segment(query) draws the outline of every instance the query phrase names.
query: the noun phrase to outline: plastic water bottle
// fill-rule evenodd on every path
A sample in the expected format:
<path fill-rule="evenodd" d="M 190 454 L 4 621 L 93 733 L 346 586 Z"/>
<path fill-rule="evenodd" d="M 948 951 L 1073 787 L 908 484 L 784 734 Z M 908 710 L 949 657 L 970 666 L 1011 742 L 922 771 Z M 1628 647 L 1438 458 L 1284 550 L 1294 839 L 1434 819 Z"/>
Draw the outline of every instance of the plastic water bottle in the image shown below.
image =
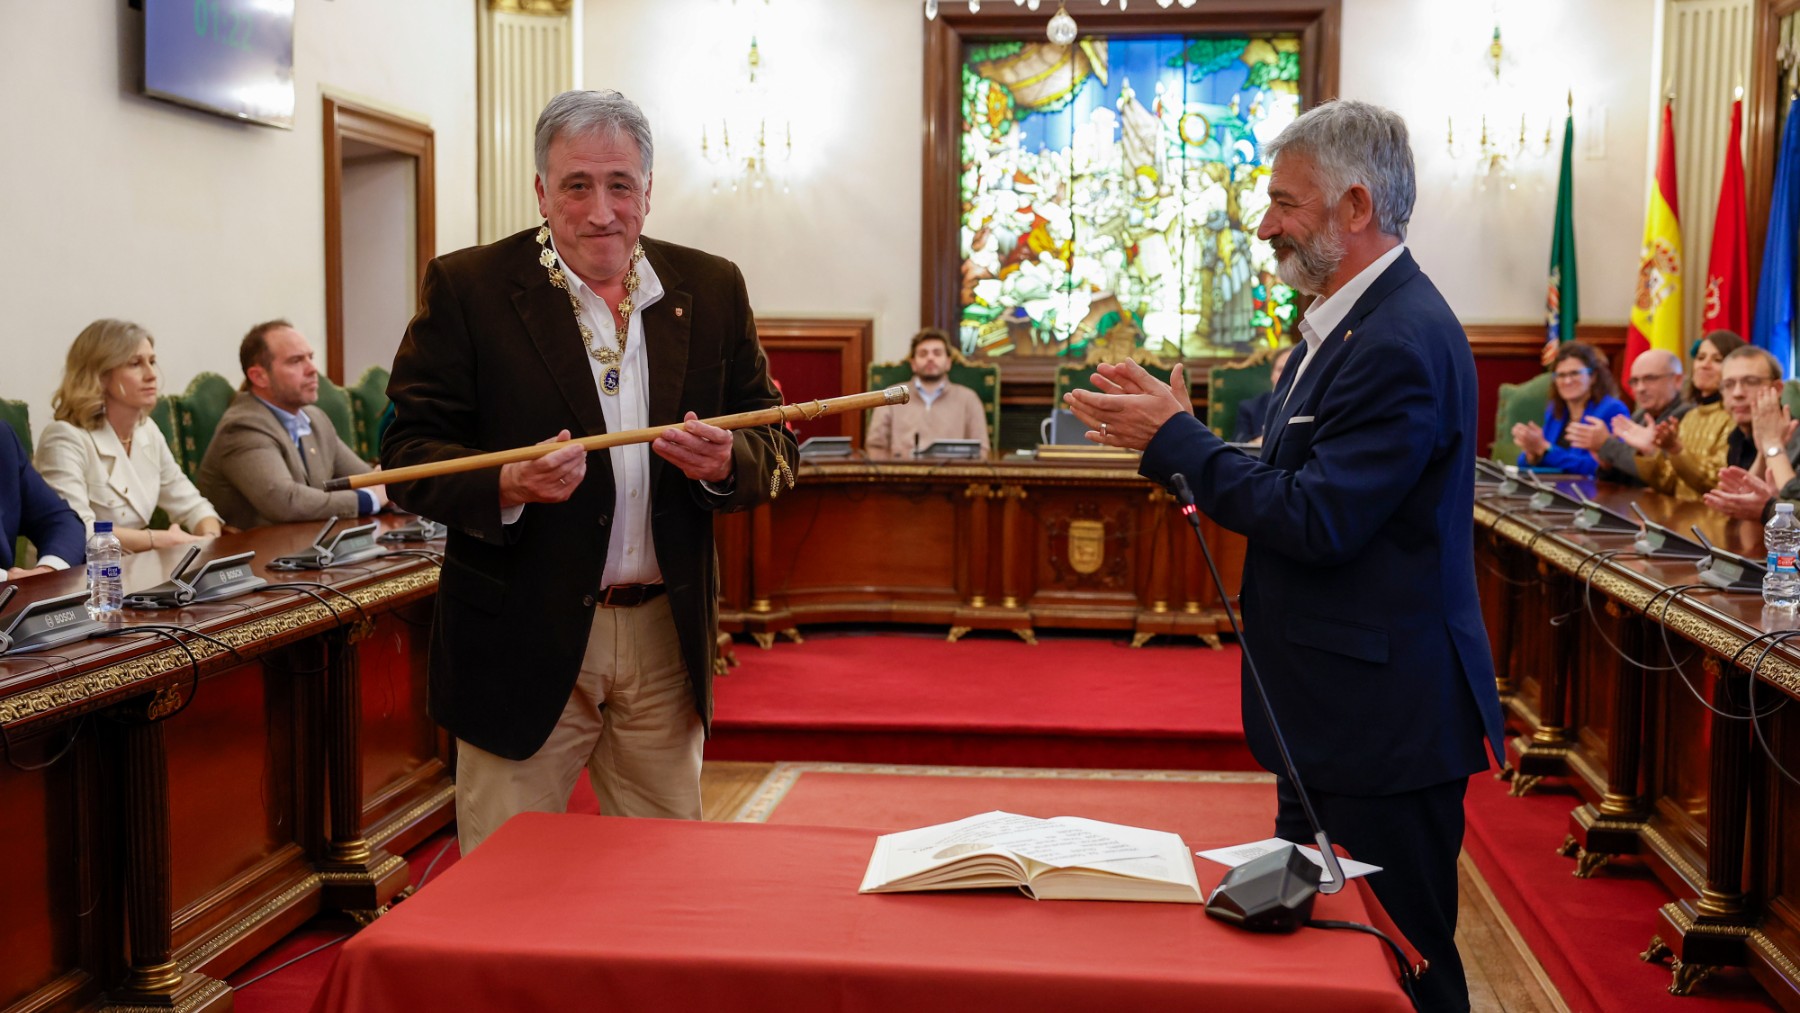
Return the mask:
<path fill-rule="evenodd" d="M 122 550 L 111 521 L 95 521 L 93 534 L 87 542 L 86 551 L 89 594 L 87 608 L 92 619 L 114 618 L 122 606 L 123 593 L 122 580 Z"/>
<path fill-rule="evenodd" d="M 1773 516 L 1765 526 L 1765 544 L 1767 555 L 1767 570 L 1763 584 L 1763 597 L 1766 605 L 1784 609 L 1793 609 L 1800 604 L 1800 569 L 1797 565 L 1797 558 L 1800 554 L 1800 523 L 1795 520 L 1792 503 L 1778 502 Z"/>

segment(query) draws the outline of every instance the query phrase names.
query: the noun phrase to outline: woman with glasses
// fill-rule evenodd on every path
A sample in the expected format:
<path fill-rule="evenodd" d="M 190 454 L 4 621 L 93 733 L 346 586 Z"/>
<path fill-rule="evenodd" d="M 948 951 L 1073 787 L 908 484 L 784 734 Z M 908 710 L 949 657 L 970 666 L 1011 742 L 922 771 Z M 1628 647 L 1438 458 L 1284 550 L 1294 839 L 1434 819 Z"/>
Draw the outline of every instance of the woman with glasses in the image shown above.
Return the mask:
<path fill-rule="evenodd" d="M 1572 421 L 1608 426 L 1615 417 L 1629 417 L 1629 408 L 1617 398 L 1618 387 L 1603 356 L 1592 347 L 1573 340 L 1558 347 L 1552 365 L 1554 388 L 1541 426 L 1535 423 L 1517 423 L 1512 430 L 1513 441 L 1522 448 L 1518 464 L 1547 468 L 1560 473 L 1593 476 L 1600 464 L 1591 451 L 1570 445 L 1567 428 Z"/>
<path fill-rule="evenodd" d="M 1721 330 L 1708 333 L 1696 346 L 1686 392 L 1694 407 L 1677 421 L 1672 419 L 1654 426 L 1635 423 L 1628 417 L 1612 421 L 1612 432 L 1635 451 L 1639 478 L 1649 487 L 1682 500 L 1697 501 L 1718 484 L 1720 471 L 1726 466 L 1730 434 L 1737 426 L 1722 400 L 1722 379 L 1724 359 L 1746 343 L 1733 332 Z"/>

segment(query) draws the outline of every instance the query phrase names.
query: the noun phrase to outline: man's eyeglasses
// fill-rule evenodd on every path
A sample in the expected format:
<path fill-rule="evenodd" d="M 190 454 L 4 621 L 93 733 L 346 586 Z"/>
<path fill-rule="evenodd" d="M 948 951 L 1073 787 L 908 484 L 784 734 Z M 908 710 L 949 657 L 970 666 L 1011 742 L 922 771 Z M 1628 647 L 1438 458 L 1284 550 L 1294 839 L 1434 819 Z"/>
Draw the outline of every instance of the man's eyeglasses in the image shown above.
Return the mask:
<path fill-rule="evenodd" d="M 1628 385 L 1635 388 L 1666 380 L 1675 375 L 1671 373 L 1661 373 L 1633 377 L 1628 380 Z"/>
<path fill-rule="evenodd" d="M 1730 392 L 1737 389 L 1748 391 L 1756 391 L 1768 385 L 1772 382 L 1769 378 L 1751 376 L 1733 378 L 1725 380 L 1721 383 L 1721 391 Z"/>
<path fill-rule="evenodd" d="M 1570 371 L 1559 371 L 1554 374 L 1554 378 L 1559 381 L 1564 380 L 1578 379 L 1587 376 L 1591 371 L 1585 367 L 1578 370 Z"/>

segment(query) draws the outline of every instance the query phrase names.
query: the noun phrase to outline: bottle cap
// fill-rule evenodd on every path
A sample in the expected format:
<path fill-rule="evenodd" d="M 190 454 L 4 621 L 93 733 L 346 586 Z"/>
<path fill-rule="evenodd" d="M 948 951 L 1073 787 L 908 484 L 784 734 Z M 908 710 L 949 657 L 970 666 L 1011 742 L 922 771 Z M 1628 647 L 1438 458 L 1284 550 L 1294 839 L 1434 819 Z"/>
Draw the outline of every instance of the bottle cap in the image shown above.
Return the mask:
<path fill-rule="evenodd" d="M 94 530 L 96 534 L 105 533 L 110 533 L 113 528 L 113 522 L 109 521 L 96 521 L 94 524 Z"/>
<path fill-rule="evenodd" d="M 1776 514 L 1792 514 L 1795 506 L 1790 502 L 1777 502 L 1775 509 Z"/>

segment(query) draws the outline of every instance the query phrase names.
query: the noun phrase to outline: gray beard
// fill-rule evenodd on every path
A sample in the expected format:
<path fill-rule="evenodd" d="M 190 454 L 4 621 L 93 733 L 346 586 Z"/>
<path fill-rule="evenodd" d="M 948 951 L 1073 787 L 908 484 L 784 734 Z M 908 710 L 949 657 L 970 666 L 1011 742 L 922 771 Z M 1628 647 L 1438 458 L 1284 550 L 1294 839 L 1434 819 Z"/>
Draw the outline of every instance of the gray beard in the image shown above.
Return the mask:
<path fill-rule="evenodd" d="M 1334 221 L 1325 233 L 1303 242 L 1289 241 L 1285 245 L 1290 251 L 1289 256 L 1277 260 L 1277 275 L 1283 283 L 1303 293 L 1316 296 L 1323 294 L 1323 290 L 1342 262 L 1346 251 L 1341 232 Z"/>

